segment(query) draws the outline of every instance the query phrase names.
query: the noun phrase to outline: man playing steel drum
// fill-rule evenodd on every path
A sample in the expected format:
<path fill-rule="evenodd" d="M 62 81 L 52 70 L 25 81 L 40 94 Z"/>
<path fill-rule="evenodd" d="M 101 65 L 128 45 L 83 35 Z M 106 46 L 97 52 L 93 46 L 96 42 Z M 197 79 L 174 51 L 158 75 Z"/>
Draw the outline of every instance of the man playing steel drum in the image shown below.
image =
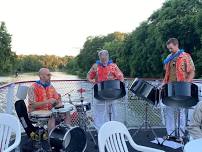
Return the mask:
<path fill-rule="evenodd" d="M 167 42 L 166 44 L 168 49 L 170 52 L 170 54 L 168 56 L 163 62 L 165 66 L 165 71 L 166 69 L 164 80 L 163 82 L 164 84 L 172 82 L 181 81 L 188 82 L 192 82 L 193 79 L 195 75 L 195 67 L 191 57 L 188 53 L 185 53 L 183 49 L 179 49 L 179 43 L 177 39 L 175 38 L 170 38 Z M 167 106 L 166 109 L 166 124 L 167 134 L 170 135 L 175 132 L 172 131 L 175 129 L 174 118 L 175 108 Z M 181 110 L 181 118 L 180 122 L 181 122 L 180 126 L 184 131 L 185 127 L 185 115 L 184 110 Z M 180 134 L 182 135 L 182 131 Z"/>
<path fill-rule="evenodd" d="M 102 50 L 98 52 L 99 60 L 94 64 L 93 65 L 87 75 L 87 77 L 88 81 L 94 84 L 97 83 L 108 80 L 119 80 L 123 82 L 124 81 L 124 77 L 123 74 L 116 64 L 109 60 L 109 54 L 107 50 Z M 99 100 L 95 99 L 94 102 L 94 110 L 93 108 L 94 114 L 94 120 L 96 129 L 99 130 L 102 125 L 106 122 L 109 121 L 108 112 L 109 114 L 109 106 L 110 102 L 102 101 L 101 103 Z M 112 120 L 116 119 L 115 118 L 115 108 L 113 104 L 112 105 Z"/>

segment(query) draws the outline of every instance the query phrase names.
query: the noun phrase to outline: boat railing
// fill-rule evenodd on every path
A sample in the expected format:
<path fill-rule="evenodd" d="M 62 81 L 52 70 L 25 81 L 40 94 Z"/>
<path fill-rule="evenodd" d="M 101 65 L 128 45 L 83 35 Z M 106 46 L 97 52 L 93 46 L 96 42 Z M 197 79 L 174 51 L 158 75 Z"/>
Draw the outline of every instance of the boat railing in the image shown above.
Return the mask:
<path fill-rule="evenodd" d="M 126 91 L 127 92 L 126 96 L 114 102 L 117 113 L 115 119 L 122 122 L 129 128 L 136 128 L 141 125 L 145 118 L 145 105 L 146 101 L 136 96 L 129 91 L 129 88 L 134 79 L 130 77 L 129 79 L 125 79 L 125 83 Z M 92 110 L 88 112 L 89 116 L 93 117 L 93 109 L 94 104 L 93 99 L 94 101 L 93 92 L 93 85 L 83 78 L 79 80 L 52 80 L 52 85 L 56 88 L 57 92 L 61 94 L 63 102 L 69 102 L 69 98 L 67 94 L 69 92 L 71 101 L 80 102 L 80 93 L 76 90 L 83 88 L 87 91 L 83 94 L 84 100 L 91 103 Z M 1 86 L 0 87 L 0 112 L 12 113 L 12 114 L 16 115 L 14 108 L 14 104 L 18 99 L 16 96 L 17 90 L 19 86 L 29 86 L 35 81 L 18 81 L 20 82 L 15 82 Z M 149 104 L 148 113 L 148 119 L 153 127 L 165 127 L 164 112 L 164 108 L 158 105 L 154 106 Z M 145 79 L 155 85 L 161 83 L 161 80 Z M 196 83 L 201 83 L 202 81 L 198 79 L 193 81 Z M 28 103 L 28 99 L 26 97 L 25 101 L 26 105 Z"/>

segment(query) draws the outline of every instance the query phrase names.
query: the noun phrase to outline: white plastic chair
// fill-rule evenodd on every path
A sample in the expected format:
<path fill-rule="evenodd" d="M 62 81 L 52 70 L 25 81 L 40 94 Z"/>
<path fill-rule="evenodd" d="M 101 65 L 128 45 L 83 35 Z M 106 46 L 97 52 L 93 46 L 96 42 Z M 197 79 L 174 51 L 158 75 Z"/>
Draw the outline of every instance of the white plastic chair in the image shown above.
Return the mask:
<path fill-rule="evenodd" d="M 164 152 L 164 151 L 156 149 L 138 145 L 134 142 L 129 132 L 126 127 L 122 123 L 114 121 L 110 121 L 106 123 L 100 128 L 98 135 L 98 138 L 99 152 L 105 152 L 105 146 L 108 152 L 128 152 L 128 149 L 125 141 L 125 137 L 127 138 L 131 146 L 136 150 L 143 152 Z"/>
<path fill-rule="evenodd" d="M 14 116 L 9 114 L 4 113 L 0 113 L 0 152 L 9 152 L 16 148 L 17 148 L 20 143 L 21 139 L 21 132 L 20 123 L 18 119 Z M 13 144 L 11 145 L 9 145 L 11 137 L 13 134 L 14 133 L 15 135 L 15 140 Z"/>
<path fill-rule="evenodd" d="M 184 146 L 184 152 L 201 152 L 202 138 L 198 138 L 200 139 L 196 139 L 189 142 Z"/>

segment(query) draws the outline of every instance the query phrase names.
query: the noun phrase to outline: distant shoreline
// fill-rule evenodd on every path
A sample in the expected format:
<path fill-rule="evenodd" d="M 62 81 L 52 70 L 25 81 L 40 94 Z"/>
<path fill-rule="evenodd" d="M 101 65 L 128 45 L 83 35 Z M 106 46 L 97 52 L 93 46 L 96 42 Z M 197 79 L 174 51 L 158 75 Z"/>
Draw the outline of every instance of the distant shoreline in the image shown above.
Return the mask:
<path fill-rule="evenodd" d="M 31 80 L 32 81 L 37 80 L 39 79 L 37 73 L 38 72 L 27 72 L 23 73 L 19 73 L 19 74 L 16 78 L 15 75 L 0 76 L 0 86 L 4 84 L 18 81 L 27 81 Z M 79 76 L 70 74 L 70 73 L 58 71 L 51 72 L 52 74 L 52 80 L 57 79 L 79 79 Z"/>

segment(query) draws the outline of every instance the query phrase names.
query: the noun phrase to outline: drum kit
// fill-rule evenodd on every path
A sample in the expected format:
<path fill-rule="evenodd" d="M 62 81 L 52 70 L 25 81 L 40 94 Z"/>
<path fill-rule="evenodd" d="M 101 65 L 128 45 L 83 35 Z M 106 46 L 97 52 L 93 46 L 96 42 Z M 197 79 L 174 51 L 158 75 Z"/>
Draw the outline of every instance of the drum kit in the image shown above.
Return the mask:
<path fill-rule="evenodd" d="M 196 84 L 187 82 L 173 82 L 166 84 L 165 84 L 161 87 L 154 86 L 154 85 L 148 82 L 141 79 L 136 78 L 130 87 L 130 91 L 134 93 L 137 96 L 142 98 L 148 102 L 146 102 L 145 111 L 145 120 L 141 126 L 136 132 L 134 135 L 136 135 L 141 128 L 145 125 L 145 129 L 149 128 L 147 127 L 149 126 L 153 133 L 158 143 L 160 144 L 154 131 L 153 130 L 148 120 L 148 105 L 151 104 L 156 106 L 157 105 L 161 102 L 167 106 L 172 107 L 177 109 L 177 117 L 178 121 L 173 132 L 175 135 L 176 140 L 180 140 L 180 131 L 182 131 L 182 128 L 180 128 L 180 109 L 184 108 L 186 109 L 190 108 L 194 106 L 198 103 L 199 99 L 198 92 L 198 87 Z M 168 140 L 166 138 L 161 144 L 162 145 L 165 140 Z M 169 134 L 168 137 L 170 136 Z"/>
<path fill-rule="evenodd" d="M 84 96 L 83 98 L 82 93 L 86 91 L 83 89 L 79 89 L 78 92 L 80 92 L 81 96 L 80 98 L 80 102 L 71 102 L 70 96 L 68 93 L 69 97 L 69 103 L 64 103 L 64 105 L 59 107 L 55 107 L 50 110 L 42 110 L 34 111 L 29 114 L 30 119 L 38 124 L 35 125 L 39 128 L 37 132 L 39 137 L 35 145 L 36 150 L 35 151 L 39 152 L 43 152 L 47 151 L 43 149 L 42 144 L 42 138 L 45 131 L 47 133 L 46 129 L 45 129 L 48 123 L 49 119 L 53 117 L 55 120 L 59 122 L 59 124 L 55 126 L 55 128 L 50 131 L 48 137 L 48 141 L 51 148 L 50 151 L 58 151 L 62 152 L 63 151 L 74 152 L 76 151 L 81 152 L 85 151 L 87 144 L 86 130 L 87 126 L 89 120 L 86 113 L 87 111 L 91 110 L 91 105 L 88 101 L 84 101 Z M 78 114 L 78 126 L 74 126 L 68 125 L 65 121 L 66 116 L 70 116 L 70 113 L 76 109 L 76 113 Z M 96 144 L 95 140 L 93 136 L 90 131 L 90 134 L 95 144 Z"/>

